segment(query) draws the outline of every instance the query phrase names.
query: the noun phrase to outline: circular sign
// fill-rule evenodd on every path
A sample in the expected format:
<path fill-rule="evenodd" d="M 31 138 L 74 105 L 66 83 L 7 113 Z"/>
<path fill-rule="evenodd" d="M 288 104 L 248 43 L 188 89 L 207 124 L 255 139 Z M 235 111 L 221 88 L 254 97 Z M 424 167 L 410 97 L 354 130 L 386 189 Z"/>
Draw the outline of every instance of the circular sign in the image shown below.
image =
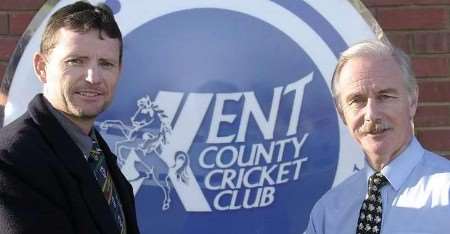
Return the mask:
<path fill-rule="evenodd" d="M 350 3 L 339 1 L 292 1 L 286 0 L 264 1 L 249 0 L 245 1 L 229 0 L 205 1 L 174 0 L 143 2 L 108 0 L 124 36 L 123 70 L 115 98 L 110 108 L 97 119 L 96 126 L 117 155 L 121 169 L 132 185 L 136 197 L 138 221 L 142 233 L 215 233 L 220 234 L 239 233 L 302 233 L 306 227 L 310 210 L 323 193 L 352 173 L 362 162 L 363 158 L 359 149 L 347 133 L 335 110 L 330 91 L 331 76 L 339 54 L 354 42 L 374 37 L 370 27 Z M 38 28 L 32 35 L 17 65 L 9 92 L 5 115 L 6 124 L 24 112 L 27 102 L 43 88 L 36 81 L 32 82 L 31 55 L 38 47 L 44 24 L 34 21 Z M 51 12 L 73 1 L 60 1 L 52 8 Z"/>

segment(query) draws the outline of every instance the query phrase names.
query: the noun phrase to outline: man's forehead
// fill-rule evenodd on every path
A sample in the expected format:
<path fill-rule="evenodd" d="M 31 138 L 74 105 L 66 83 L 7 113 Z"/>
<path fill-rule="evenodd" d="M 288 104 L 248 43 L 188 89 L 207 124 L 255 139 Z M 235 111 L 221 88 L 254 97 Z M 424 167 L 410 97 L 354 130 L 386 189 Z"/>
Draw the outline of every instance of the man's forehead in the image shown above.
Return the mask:
<path fill-rule="evenodd" d="M 358 92 L 362 93 L 375 92 L 390 92 L 394 90 L 399 91 L 402 89 L 406 89 L 403 73 L 396 61 L 391 57 L 386 56 L 382 57 L 358 57 L 347 62 L 343 67 L 338 84 L 341 93 L 353 93 Z"/>
<path fill-rule="evenodd" d="M 403 74 L 401 69 L 398 63 L 391 57 L 383 56 L 385 57 L 373 57 L 366 56 L 362 57 L 359 57 L 349 60 L 343 67 L 341 71 L 340 78 L 340 83 L 344 83 L 363 82 L 367 83 L 390 82 L 396 82 L 403 79 Z"/>
<path fill-rule="evenodd" d="M 401 72 L 400 66 L 392 56 L 380 55 L 365 55 L 361 56 L 355 57 L 351 59 L 343 66 L 342 70 L 347 70 L 355 72 L 364 74 L 376 71 L 376 72 L 380 72 L 384 74 L 390 72 L 388 73 L 392 73 Z"/>
<path fill-rule="evenodd" d="M 61 40 L 62 41 L 66 41 L 70 38 L 77 38 L 77 40 L 83 39 L 90 40 L 94 39 L 111 41 L 115 41 L 119 42 L 119 38 L 112 38 L 107 35 L 108 34 L 103 31 L 98 30 L 100 29 L 93 29 L 86 31 L 82 31 L 71 29 L 67 27 L 63 27 L 59 29 L 58 29 L 55 34 L 55 41 L 56 43 Z M 95 37 L 90 37 L 91 34 L 95 35 Z"/>
<path fill-rule="evenodd" d="M 95 52 L 111 56 L 116 56 L 116 52 L 118 52 L 120 48 L 118 39 L 109 37 L 103 33 L 101 39 L 99 30 L 94 29 L 86 32 L 80 32 L 66 28 L 61 28 L 55 33 L 55 38 L 54 45 L 52 50 L 63 50 L 66 52 L 74 51 L 83 52 Z M 113 49 L 117 47 L 117 51 Z"/>

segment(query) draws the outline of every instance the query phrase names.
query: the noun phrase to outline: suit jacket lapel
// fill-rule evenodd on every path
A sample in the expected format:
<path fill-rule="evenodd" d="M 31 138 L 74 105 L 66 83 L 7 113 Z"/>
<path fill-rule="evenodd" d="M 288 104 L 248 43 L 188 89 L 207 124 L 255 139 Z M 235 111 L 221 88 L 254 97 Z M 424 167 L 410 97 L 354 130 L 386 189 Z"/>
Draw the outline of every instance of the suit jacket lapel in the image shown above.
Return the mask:
<path fill-rule="evenodd" d="M 45 103 L 44 97 L 40 94 L 35 97 L 29 104 L 28 109 L 31 117 L 40 128 L 42 133 L 49 143 L 49 146 L 53 149 L 55 154 L 72 175 L 76 178 L 80 185 L 81 193 L 88 207 L 92 217 L 102 233 L 118 233 L 118 229 L 115 225 L 107 203 L 100 188 L 81 151 L 76 145 L 57 120 L 49 111 Z"/>

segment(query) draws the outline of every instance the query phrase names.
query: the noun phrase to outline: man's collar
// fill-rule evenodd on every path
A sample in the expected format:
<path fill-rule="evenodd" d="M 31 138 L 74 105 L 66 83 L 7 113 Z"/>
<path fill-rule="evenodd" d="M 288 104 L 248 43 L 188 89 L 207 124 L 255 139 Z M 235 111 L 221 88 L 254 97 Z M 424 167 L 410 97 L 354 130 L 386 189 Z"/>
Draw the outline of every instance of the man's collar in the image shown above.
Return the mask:
<path fill-rule="evenodd" d="M 92 140 L 91 135 L 95 135 L 91 129 L 89 136 L 84 133 L 80 127 L 79 127 L 75 124 L 63 114 L 52 106 L 44 96 L 44 102 L 47 106 L 50 111 L 51 114 L 56 118 L 58 122 L 68 134 L 76 144 L 81 151 L 82 151 L 85 156 L 88 155 L 92 147 Z"/>
<path fill-rule="evenodd" d="M 393 160 L 381 170 L 382 174 L 387 178 L 390 184 L 394 190 L 398 191 L 407 178 L 411 173 L 416 166 L 422 159 L 424 153 L 424 149 L 420 144 L 414 136 L 406 148 Z M 370 167 L 366 160 L 366 166 L 367 180 L 375 171 Z"/>

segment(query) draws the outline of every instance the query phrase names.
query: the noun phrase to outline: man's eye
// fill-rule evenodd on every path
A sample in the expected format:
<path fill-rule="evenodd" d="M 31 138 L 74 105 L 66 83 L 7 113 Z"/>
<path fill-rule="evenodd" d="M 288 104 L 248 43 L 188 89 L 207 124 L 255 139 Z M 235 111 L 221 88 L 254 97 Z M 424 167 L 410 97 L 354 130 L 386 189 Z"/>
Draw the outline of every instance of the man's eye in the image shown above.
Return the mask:
<path fill-rule="evenodd" d="M 83 61 L 82 59 L 75 58 L 73 59 L 69 59 L 64 62 L 68 65 L 80 65 L 84 62 Z"/>
<path fill-rule="evenodd" d="M 381 100 L 385 100 L 395 98 L 395 97 L 391 95 L 383 94 L 384 95 L 380 95 L 378 98 Z"/>
<path fill-rule="evenodd" d="M 102 61 L 101 63 L 100 61 L 100 66 L 107 68 L 111 68 L 115 67 L 115 64 L 107 61 Z"/>
<path fill-rule="evenodd" d="M 349 100 L 348 104 L 351 106 L 358 106 L 364 104 L 364 100 L 361 98 L 356 98 Z"/>
<path fill-rule="evenodd" d="M 106 62 L 102 62 L 104 63 L 101 63 L 101 65 L 106 67 L 110 67 L 114 66 L 114 64 Z"/>

